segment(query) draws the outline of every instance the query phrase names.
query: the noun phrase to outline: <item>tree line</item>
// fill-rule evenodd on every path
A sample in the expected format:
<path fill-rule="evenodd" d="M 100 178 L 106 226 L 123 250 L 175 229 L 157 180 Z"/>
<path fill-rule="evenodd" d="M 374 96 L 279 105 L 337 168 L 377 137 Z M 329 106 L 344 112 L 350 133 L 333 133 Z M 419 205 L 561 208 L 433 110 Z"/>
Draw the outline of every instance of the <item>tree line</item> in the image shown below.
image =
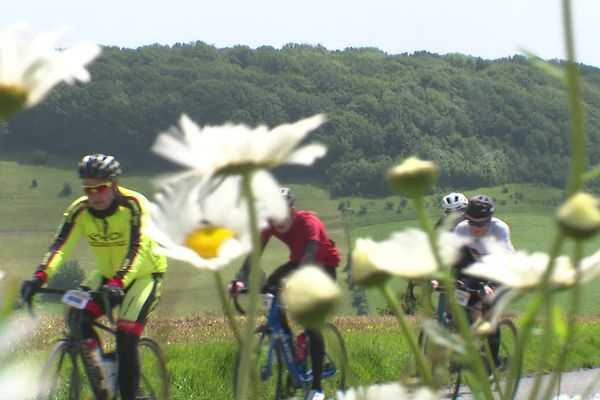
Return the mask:
<path fill-rule="evenodd" d="M 290 168 L 278 172 L 284 178 L 299 177 L 318 181 L 336 195 L 376 196 L 389 194 L 383 176 L 389 167 L 414 154 L 435 161 L 441 168 L 441 185 L 448 187 L 470 188 L 514 182 L 534 182 L 555 186 L 564 185 L 568 170 L 570 125 L 565 84 L 522 55 L 492 61 L 458 54 L 441 55 L 425 52 L 391 55 L 374 48 L 349 48 L 342 51 L 332 51 L 320 46 L 289 44 L 280 49 L 266 46 L 255 49 L 244 46 L 219 48 L 200 42 L 168 46 L 154 45 L 131 49 L 107 47 L 91 67 L 92 81 L 86 85 L 62 86 L 51 93 L 47 101 L 8 122 L 4 139 L 5 148 L 30 151 L 41 150 L 78 159 L 82 153 L 105 152 L 117 155 L 128 170 L 151 171 L 163 162 L 148 153 L 157 134 L 176 124 L 182 112 L 201 125 L 221 124 L 227 121 L 271 126 L 326 112 L 330 121 L 309 137 L 329 145 L 328 155 L 307 171 Z M 600 163 L 600 69 L 581 65 L 587 131 L 590 138 L 590 157 L 593 164 Z M 551 68 L 562 68 L 562 61 L 550 60 Z"/>

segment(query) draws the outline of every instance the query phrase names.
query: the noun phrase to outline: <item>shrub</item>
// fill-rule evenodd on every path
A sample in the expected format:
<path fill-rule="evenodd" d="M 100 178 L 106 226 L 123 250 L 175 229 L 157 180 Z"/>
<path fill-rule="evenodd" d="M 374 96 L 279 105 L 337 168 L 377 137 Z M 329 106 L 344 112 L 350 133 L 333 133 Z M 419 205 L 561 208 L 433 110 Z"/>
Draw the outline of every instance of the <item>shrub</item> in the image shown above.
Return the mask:
<path fill-rule="evenodd" d="M 505 193 L 509 193 L 509 189 L 508 186 L 503 186 L 502 189 L 502 193 L 507 194 Z"/>
<path fill-rule="evenodd" d="M 360 215 L 364 215 L 367 214 L 367 206 L 364 204 L 362 205 L 361 206 L 358 214 Z"/>
<path fill-rule="evenodd" d="M 386 201 L 385 205 L 385 209 L 388 210 L 394 209 L 393 208 L 394 205 L 392 201 Z"/>
<path fill-rule="evenodd" d="M 85 273 L 77 261 L 73 260 L 65 263 L 59 270 L 53 278 L 49 281 L 48 286 L 49 288 L 72 289 L 76 289 L 85 277 Z M 59 303 L 60 299 L 58 295 L 46 294 L 42 296 L 44 302 L 54 302 Z"/>

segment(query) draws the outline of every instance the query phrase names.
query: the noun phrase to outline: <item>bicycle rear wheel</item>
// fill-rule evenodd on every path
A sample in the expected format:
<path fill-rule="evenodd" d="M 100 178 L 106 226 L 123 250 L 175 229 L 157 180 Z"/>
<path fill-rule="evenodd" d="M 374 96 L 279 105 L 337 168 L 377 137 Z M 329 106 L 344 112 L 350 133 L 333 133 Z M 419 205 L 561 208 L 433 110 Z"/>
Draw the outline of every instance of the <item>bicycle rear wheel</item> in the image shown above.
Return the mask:
<path fill-rule="evenodd" d="M 348 372 L 349 367 L 347 351 L 344 339 L 336 326 L 331 323 L 326 323 L 321 332 L 323 336 L 325 347 L 325 353 L 321 381 L 321 385 L 326 398 L 335 398 L 338 391 L 344 392 L 347 386 Z M 310 355 L 310 342 L 306 347 L 306 352 L 305 361 L 307 370 L 305 373 L 306 380 L 304 390 L 306 396 L 311 389 L 312 385 L 312 361 Z"/>
<path fill-rule="evenodd" d="M 169 397 L 169 377 L 164 356 L 158 344 L 154 340 L 144 337 L 139 339 L 138 349 L 140 360 L 140 381 L 137 393 L 137 396 L 149 400 L 167 400 Z"/>
<path fill-rule="evenodd" d="M 52 400 L 57 399 L 79 400 L 81 395 L 81 375 L 80 366 L 78 363 L 78 353 L 73 347 L 70 341 L 63 340 L 56 344 L 42 370 L 39 388 L 36 397 L 37 400 Z"/>
<path fill-rule="evenodd" d="M 259 326 L 256 330 L 257 340 L 256 345 L 251 354 L 251 379 L 259 383 L 259 393 L 254 396 L 263 399 L 270 399 L 281 400 L 287 397 L 283 386 L 283 372 L 285 368 L 283 359 L 279 348 L 272 340 L 269 328 L 266 326 Z M 241 355 L 241 351 L 238 350 L 234 372 L 234 388 L 237 388 L 237 383 L 240 365 Z M 250 389 L 254 386 L 250 384 Z"/>
<path fill-rule="evenodd" d="M 493 371 L 493 388 L 501 393 L 503 398 L 512 398 L 518 388 L 521 372 L 521 364 L 513 364 L 519 362 L 513 357 L 517 340 L 517 331 L 513 322 L 508 319 L 504 319 L 498 324 L 498 328 L 500 335 L 500 342 L 498 358 L 498 362 Z M 508 375 L 512 373 L 512 380 Z"/>

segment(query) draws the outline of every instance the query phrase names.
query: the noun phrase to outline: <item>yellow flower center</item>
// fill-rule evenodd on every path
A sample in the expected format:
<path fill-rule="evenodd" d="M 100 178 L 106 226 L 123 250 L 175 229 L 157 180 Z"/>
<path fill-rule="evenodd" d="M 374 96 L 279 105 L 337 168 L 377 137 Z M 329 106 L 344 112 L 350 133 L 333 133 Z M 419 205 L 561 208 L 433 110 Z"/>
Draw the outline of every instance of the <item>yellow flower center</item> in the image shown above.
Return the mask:
<path fill-rule="evenodd" d="M 17 85 L 4 85 L 0 84 L 0 118 L 9 118 L 25 108 L 27 100 L 28 94 L 24 87 Z"/>
<path fill-rule="evenodd" d="M 217 257 L 221 246 L 225 241 L 235 236 L 233 231 L 220 227 L 210 226 L 212 227 L 205 227 L 192 232 L 187 238 L 185 246 L 193 250 L 199 255 L 204 258 L 212 258 Z"/>

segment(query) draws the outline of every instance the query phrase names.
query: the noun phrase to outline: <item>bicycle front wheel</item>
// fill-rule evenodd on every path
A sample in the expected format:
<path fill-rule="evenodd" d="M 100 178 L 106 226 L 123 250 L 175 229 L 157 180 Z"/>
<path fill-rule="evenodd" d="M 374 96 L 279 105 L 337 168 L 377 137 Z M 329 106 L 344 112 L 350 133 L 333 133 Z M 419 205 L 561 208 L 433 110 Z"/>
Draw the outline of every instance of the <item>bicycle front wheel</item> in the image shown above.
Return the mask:
<path fill-rule="evenodd" d="M 421 329 L 418 340 L 419 346 L 426 359 L 431 366 L 431 370 L 434 383 L 442 395 L 446 398 L 455 399 L 459 397 L 461 391 L 463 363 L 459 359 L 456 354 L 446 347 L 436 344 L 425 331 L 424 329 Z"/>
<path fill-rule="evenodd" d="M 56 400 L 61 399 L 76 400 L 80 399 L 81 382 L 80 373 L 78 362 L 78 352 L 73 347 L 70 341 L 62 340 L 56 344 L 42 370 L 40 384 L 36 398 L 38 400 Z"/>
<path fill-rule="evenodd" d="M 137 393 L 138 397 L 151 400 L 167 400 L 169 397 L 169 377 L 164 356 L 158 344 L 154 340 L 144 337 L 139 339 L 138 349 L 140 360 L 140 381 Z"/>
<path fill-rule="evenodd" d="M 338 391 L 344 392 L 347 386 L 348 370 L 349 368 L 347 350 L 345 342 L 337 327 L 331 323 L 326 323 L 321 332 L 323 336 L 325 348 L 325 353 L 321 381 L 321 385 L 326 398 L 335 398 Z M 305 387 L 305 395 L 311 390 L 313 376 L 305 376 L 306 380 Z M 306 366 L 310 369 L 312 362 L 310 359 L 310 343 L 306 348 Z M 312 375 L 312 368 L 307 371 L 308 375 Z"/>
<path fill-rule="evenodd" d="M 503 398 L 512 398 L 518 388 L 521 372 L 521 365 L 514 358 L 514 352 L 517 342 L 517 330 L 512 320 L 504 319 L 498 324 L 499 338 L 500 342 L 497 363 L 493 372 L 494 389 L 499 391 Z"/>
<path fill-rule="evenodd" d="M 250 384 L 249 388 L 257 388 L 260 393 L 257 394 L 250 390 L 255 396 L 251 398 L 272 399 L 281 400 L 286 398 L 285 391 L 283 387 L 283 378 L 284 362 L 279 347 L 272 340 L 269 328 L 266 326 L 258 326 L 256 330 L 257 339 L 256 345 L 251 354 L 251 380 L 259 384 Z M 241 358 L 241 351 L 238 350 L 234 371 L 234 389 L 237 389 L 237 385 Z"/>

